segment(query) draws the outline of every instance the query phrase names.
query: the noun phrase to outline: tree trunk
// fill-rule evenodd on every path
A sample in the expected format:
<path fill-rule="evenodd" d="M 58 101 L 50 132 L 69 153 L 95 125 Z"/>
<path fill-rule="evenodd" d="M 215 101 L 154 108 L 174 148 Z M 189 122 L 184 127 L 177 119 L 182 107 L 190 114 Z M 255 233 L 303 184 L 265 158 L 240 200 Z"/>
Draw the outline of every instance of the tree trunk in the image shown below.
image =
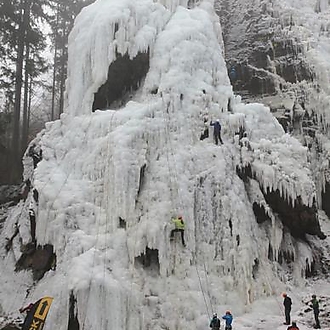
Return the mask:
<path fill-rule="evenodd" d="M 65 72 L 66 68 L 65 63 L 66 57 L 66 53 L 65 49 L 63 49 L 63 53 L 61 61 L 61 65 L 60 80 L 60 91 L 59 110 L 59 115 L 63 113 L 64 104 L 64 100 L 65 82 L 66 76 Z"/>
<path fill-rule="evenodd" d="M 60 89 L 59 110 L 59 115 L 63 113 L 64 103 L 65 82 L 67 74 L 66 73 L 66 67 L 68 54 L 67 53 L 67 47 L 68 33 L 70 33 L 66 30 L 68 29 L 67 22 L 63 20 L 62 23 L 62 39 L 61 50 L 62 50 L 60 66 Z"/>
<path fill-rule="evenodd" d="M 54 58 L 54 62 L 52 84 L 52 92 L 51 109 L 51 121 L 54 121 L 55 119 L 55 106 L 56 88 L 56 73 L 57 67 L 56 63 L 57 51 L 57 43 L 55 40 Z"/>
<path fill-rule="evenodd" d="M 27 40 L 26 43 L 26 48 L 25 63 L 24 84 L 24 88 L 23 109 L 23 115 L 22 136 L 21 149 L 22 155 L 25 150 L 27 146 L 28 140 L 28 112 L 29 92 L 29 68 L 28 70 L 29 60 L 30 46 Z"/>
<path fill-rule="evenodd" d="M 32 79 L 33 81 L 32 77 L 30 77 L 29 86 L 29 90 L 28 105 L 28 109 L 27 113 L 28 117 L 27 122 L 27 132 L 29 133 L 30 130 L 30 120 L 31 110 L 32 94 Z M 27 141 L 29 142 L 29 134 L 28 135 Z"/>
<path fill-rule="evenodd" d="M 59 3 L 57 4 L 56 21 L 56 28 L 54 32 L 54 62 L 52 88 L 52 94 L 51 113 L 51 121 L 54 121 L 55 119 L 55 108 L 56 88 L 56 79 L 57 61 L 58 41 L 58 34 L 57 30 L 59 21 Z"/>
<path fill-rule="evenodd" d="M 13 127 L 11 158 L 12 165 L 11 168 L 11 173 L 10 177 L 12 182 L 19 182 L 21 178 L 22 171 L 22 167 L 20 159 L 21 155 L 20 148 L 20 121 L 21 101 L 22 79 L 23 66 L 24 56 L 24 50 L 26 30 L 29 20 L 30 8 L 30 4 L 31 0 L 22 0 L 21 4 L 22 8 L 21 15 L 21 19 L 19 25 L 19 33 L 17 47 L 16 73 L 15 80 L 15 102 L 14 106 Z"/>

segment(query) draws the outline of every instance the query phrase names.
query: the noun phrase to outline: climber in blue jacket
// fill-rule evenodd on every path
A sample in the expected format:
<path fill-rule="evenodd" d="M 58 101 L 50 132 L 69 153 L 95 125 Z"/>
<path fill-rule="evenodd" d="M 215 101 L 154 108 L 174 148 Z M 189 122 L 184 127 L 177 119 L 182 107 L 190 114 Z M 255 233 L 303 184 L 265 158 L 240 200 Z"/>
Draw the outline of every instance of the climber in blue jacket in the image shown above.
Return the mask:
<path fill-rule="evenodd" d="M 218 120 L 217 118 L 216 122 L 211 121 L 209 125 L 214 127 L 214 136 L 215 144 L 218 145 L 218 142 L 219 140 L 222 145 L 223 143 L 221 136 L 221 126 L 219 118 Z"/>
<path fill-rule="evenodd" d="M 237 73 L 235 68 L 233 67 L 232 67 L 229 73 L 230 81 L 231 79 L 232 84 L 236 82 L 235 81 L 237 80 Z"/>
<path fill-rule="evenodd" d="M 232 325 L 233 317 L 230 311 L 226 311 L 225 315 L 221 317 L 223 318 L 221 319 L 224 319 L 226 321 L 225 330 L 230 330 L 232 329 Z"/>

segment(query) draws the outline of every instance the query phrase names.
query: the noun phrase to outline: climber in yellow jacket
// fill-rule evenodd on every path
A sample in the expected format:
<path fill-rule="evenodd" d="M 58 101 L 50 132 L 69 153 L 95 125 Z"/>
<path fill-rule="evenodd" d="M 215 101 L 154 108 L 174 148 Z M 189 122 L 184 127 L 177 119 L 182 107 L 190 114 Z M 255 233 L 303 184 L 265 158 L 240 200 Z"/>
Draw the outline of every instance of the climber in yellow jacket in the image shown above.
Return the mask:
<path fill-rule="evenodd" d="M 175 225 L 175 229 L 171 230 L 170 239 L 170 240 L 174 240 L 174 233 L 176 232 L 180 232 L 181 234 L 182 243 L 185 248 L 186 244 L 185 246 L 184 234 L 185 224 L 183 220 L 182 216 L 178 216 L 177 218 L 172 219 L 172 221 Z"/>

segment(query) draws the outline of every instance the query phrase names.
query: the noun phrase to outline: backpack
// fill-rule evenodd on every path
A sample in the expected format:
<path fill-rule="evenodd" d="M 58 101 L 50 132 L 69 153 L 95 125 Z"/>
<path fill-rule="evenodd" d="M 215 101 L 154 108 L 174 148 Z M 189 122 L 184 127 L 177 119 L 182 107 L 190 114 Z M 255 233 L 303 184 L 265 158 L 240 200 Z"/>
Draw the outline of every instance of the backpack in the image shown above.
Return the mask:
<path fill-rule="evenodd" d="M 212 319 L 211 327 L 212 326 L 213 327 L 220 328 L 220 319 L 219 318 L 216 318 Z"/>

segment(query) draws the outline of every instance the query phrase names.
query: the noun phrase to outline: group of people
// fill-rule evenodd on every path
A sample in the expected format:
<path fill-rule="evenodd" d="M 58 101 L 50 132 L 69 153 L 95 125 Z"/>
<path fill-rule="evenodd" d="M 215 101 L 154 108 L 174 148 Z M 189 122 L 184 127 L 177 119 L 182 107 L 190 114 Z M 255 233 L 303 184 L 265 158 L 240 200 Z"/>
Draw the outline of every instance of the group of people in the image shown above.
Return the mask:
<path fill-rule="evenodd" d="M 233 317 L 230 311 L 226 311 L 225 315 L 221 316 L 223 317 L 221 318 L 225 320 L 225 330 L 231 330 L 232 328 Z M 213 330 L 219 330 L 220 328 L 221 322 L 217 315 L 217 313 L 215 313 L 214 312 L 213 317 L 210 323 L 210 328 Z"/>
<path fill-rule="evenodd" d="M 291 312 L 292 301 L 290 297 L 284 292 L 282 295 L 284 299 L 283 303 L 285 311 L 285 320 L 284 324 L 289 326 L 286 330 L 299 330 L 296 320 L 291 322 L 290 314 Z M 319 314 L 320 310 L 319 309 L 319 301 L 314 293 L 310 302 L 310 307 L 313 309 L 315 322 L 314 329 L 320 329 Z M 225 315 L 221 317 L 226 321 L 225 330 L 232 330 L 233 317 L 230 311 L 226 311 Z M 221 323 L 215 312 L 212 319 L 210 323 L 210 327 L 213 330 L 219 330 Z"/>
<path fill-rule="evenodd" d="M 292 321 L 291 326 L 289 321 L 291 321 L 290 317 L 292 302 L 291 298 L 284 292 L 282 295 L 284 299 L 283 303 L 285 310 L 285 324 L 290 325 L 286 330 L 299 330 L 296 321 Z M 320 329 L 319 314 L 319 300 L 317 299 L 315 294 L 313 293 L 310 307 L 312 307 L 314 312 L 315 323 L 314 328 L 316 329 Z M 222 317 L 223 320 L 225 320 L 225 330 L 232 330 L 233 315 L 228 309 Z M 221 322 L 216 313 L 214 313 L 210 323 L 210 328 L 213 330 L 219 330 L 221 326 Z M 35 304 L 31 303 L 27 306 L 18 310 L 22 313 L 26 312 L 28 317 L 32 311 Z M 172 220 L 174 221 L 181 222 L 183 216 L 179 216 L 179 217 Z M 182 242 L 184 245 L 184 237 L 182 233 Z M 175 229 L 170 233 L 174 235 Z M 180 232 L 183 233 L 183 229 L 180 228 Z M 26 317 L 24 324 L 28 321 Z"/>
<path fill-rule="evenodd" d="M 286 325 L 290 325 L 287 330 L 299 330 L 295 321 L 292 321 L 291 325 L 290 326 L 291 316 L 290 318 L 291 311 L 292 301 L 290 297 L 285 293 L 282 294 L 282 295 L 284 299 L 283 302 L 284 307 L 285 311 L 285 320 L 284 324 Z M 313 293 L 310 307 L 313 309 L 315 322 L 314 328 L 316 329 L 320 329 L 319 314 L 320 310 L 319 309 L 319 300 L 317 299 L 315 293 L 314 295 Z"/>
<path fill-rule="evenodd" d="M 287 330 L 299 330 L 295 321 L 291 322 L 291 315 L 290 317 L 291 311 L 292 301 L 290 297 L 284 292 L 282 295 L 284 299 L 283 302 L 285 313 L 285 320 L 284 324 L 289 326 Z M 181 215 L 172 219 L 173 224 L 174 222 L 175 228 L 171 230 L 170 236 L 170 240 L 173 241 L 174 239 L 174 234 L 178 231 L 181 235 L 182 246 L 186 247 L 185 241 L 184 237 L 185 223 Z M 320 329 L 319 314 L 319 302 L 316 297 L 316 295 L 312 295 L 311 305 L 310 305 L 313 309 L 315 321 L 314 329 Z M 231 330 L 232 316 L 228 310 L 225 315 L 221 318 L 226 319 L 226 330 Z M 219 329 L 220 325 L 220 321 L 217 317 L 217 314 L 215 313 L 211 322 L 210 327 L 213 329 Z"/>

